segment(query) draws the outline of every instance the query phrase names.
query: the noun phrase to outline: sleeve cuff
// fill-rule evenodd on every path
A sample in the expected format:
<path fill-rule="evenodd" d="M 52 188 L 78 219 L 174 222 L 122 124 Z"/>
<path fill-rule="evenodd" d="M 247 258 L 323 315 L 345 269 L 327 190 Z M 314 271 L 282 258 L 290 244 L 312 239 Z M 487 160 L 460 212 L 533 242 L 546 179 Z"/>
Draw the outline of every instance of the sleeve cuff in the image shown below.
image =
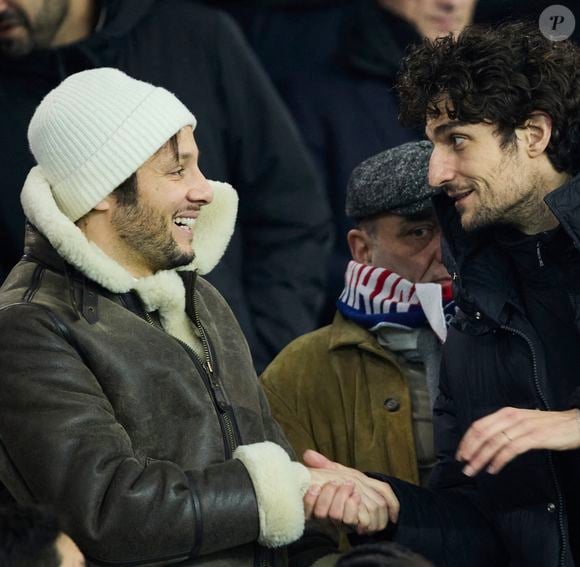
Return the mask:
<path fill-rule="evenodd" d="M 248 471 L 256 493 L 260 525 L 259 543 L 267 547 L 278 547 L 286 545 L 300 538 L 304 530 L 305 521 L 304 514 L 303 497 L 310 484 L 310 474 L 306 467 L 296 462 L 291 461 L 287 453 L 277 444 L 270 442 L 264 442 L 237 447 L 232 457 L 241 461 Z"/>
<path fill-rule="evenodd" d="M 573 393 L 570 407 L 580 409 L 580 388 L 577 388 Z"/>

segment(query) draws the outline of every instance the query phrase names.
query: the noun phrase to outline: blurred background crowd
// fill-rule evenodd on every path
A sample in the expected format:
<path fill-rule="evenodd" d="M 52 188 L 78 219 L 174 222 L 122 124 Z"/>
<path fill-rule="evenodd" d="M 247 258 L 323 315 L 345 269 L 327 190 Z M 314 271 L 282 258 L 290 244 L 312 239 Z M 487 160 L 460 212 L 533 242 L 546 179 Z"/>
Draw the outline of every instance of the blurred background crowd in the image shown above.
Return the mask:
<path fill-rule="evenodd" d="M 166 86 L 186 102 L 199 119 L 195 135 L 202 150 L 200 165 L 207 177 L 230 182 L 240 194 L 240 211 L 236 233 L 224 260 L 208 277 L 230 303 L 249 342 L 256 368 L 260 373 L 279 351 L 296 337 L 330 321 L 344 281 L 345 267 L 350 257 L 344 236 L 351 225 L 344 212 L 346 184 L 352 169 L 364 159 L 386 149 L 424 137 L 422 132 L 404 128 L 397 121 L 397 101 L 392 88 L 405 48 L 423 38 L 456 33 L 471 22 L 486 23 L 525 18 L 535 20 L 550 3 L 543 0 L 263 0 L 248 1 L 216 0 L 58 0 L 42 3 L 25 0 L 0 0 L 0 138 L 0 168 L 4 185 L 0 197 L 0 282 L 22 254 L 24 222 L 18 195 L 33 161 L 26 142 L 26 126 L 42 97 L 68 75 L 91 67 L 116 66 L 136 77 Z M 92 20 L 60 40 L 50 35 L 51 18 L 58 18 L 58 6 L 91 4 Z M 16 17 L 27 23 L 41 4 L 48 5 L 30 44 L 14 46 L 1 37 Z"/>

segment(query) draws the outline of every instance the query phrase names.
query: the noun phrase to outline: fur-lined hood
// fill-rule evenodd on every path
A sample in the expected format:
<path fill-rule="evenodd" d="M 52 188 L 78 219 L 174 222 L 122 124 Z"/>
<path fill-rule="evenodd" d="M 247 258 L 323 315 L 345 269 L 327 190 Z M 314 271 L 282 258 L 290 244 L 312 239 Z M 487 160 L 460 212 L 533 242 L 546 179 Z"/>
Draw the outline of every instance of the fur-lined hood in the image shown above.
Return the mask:
<path fill-rule="evenodd" d="M 135 289 L 149 311 L 160 310 L 162 316 L 169 311 L 183 311 L 185 304 L 183 282 L 175 270 L 161 271 L 151 276 L 137 279 L 118 263 L 106 254 L 94 243 L 89 241 L 78 227 L 60 211 L 53 197 L 49 184 L 40 166 L 35 166 L 29 173 L 21 194 L 21 201 L 26 217 L 48 240 L 62 258 L 92 280 L 114 293 L 125 293 Z M 212 270 L 223 256 L 234 230 L 238 201 L 237 192 L 227 183 L 209 181 L 215 193 L 212 203 L 203 207 L 195 224 L 193 246 L 196 257 L 191 264 L 180 269 L 206 274 Z"/>

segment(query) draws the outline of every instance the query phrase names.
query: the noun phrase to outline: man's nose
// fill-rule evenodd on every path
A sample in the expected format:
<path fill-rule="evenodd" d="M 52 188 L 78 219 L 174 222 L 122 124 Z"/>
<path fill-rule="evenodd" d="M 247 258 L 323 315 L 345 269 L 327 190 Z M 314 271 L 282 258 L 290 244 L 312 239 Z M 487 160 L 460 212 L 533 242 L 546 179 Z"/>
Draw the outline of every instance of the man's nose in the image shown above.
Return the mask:
<path fill-rule="evenodd" d="M 188 200 L 204 205 L 209 204 L 213 201 L 214 192 L 212 187 L 201 171 L 199 169 L 193 179 L 187 195 Z"/>
<path fill-rule="evenodd" d="M 429 162 L 428 179 L 430 185 L 436 187 L 441 186 L 452 181 L 453 181 L 455 174 L 453 165 L 451 159 L 438 150 L 434 148 Z"/>

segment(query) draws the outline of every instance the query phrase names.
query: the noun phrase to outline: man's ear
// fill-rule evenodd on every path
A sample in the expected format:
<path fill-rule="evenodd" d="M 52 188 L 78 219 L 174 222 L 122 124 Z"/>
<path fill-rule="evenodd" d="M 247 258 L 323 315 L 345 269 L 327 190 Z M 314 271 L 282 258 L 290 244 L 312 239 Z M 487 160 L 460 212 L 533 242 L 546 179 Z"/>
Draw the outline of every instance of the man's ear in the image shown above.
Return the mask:
<path fill-rule="evenodd" d="M 371 265 L 372 263 L 372 240 L 370 236 L 366 231 L 356 228 L 350 230 L 347 234 L 347 240 L 350 250 L 352 258 L 357 262 L 362 264 Z"/>
<path fill-rule="evenodd" d="M 107 211 L 111 209 L 116 202 L 116 198 L 111 194 L 104 199 L 98 203 L 93 207 L 93 210 L 100 211 Z"/>
<path fill-rule="evenodd" d="M 523 127 L 516 130 L 516 134 L 518 137 L 529 157 L 536 157 L 544 153 L 551 139 L 552 127 L 552 119 L 547 113 L 540 111 L 534 111 L 526 121 Z"/>

